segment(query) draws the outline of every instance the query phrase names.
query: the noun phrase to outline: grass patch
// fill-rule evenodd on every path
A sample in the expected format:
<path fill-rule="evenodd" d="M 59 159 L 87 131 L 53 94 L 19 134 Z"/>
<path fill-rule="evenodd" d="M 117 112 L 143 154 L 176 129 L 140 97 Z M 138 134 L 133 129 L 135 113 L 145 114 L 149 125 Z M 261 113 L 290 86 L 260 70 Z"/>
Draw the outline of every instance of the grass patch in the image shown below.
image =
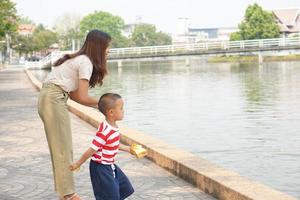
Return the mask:
<path fill-rule="evenodd" d="M 214 63 L 223 62 L 236 62 L 241 63 L 254 62 L 258 62 L 258 56 L 254 55 L 248 56 L 239 56 L 235 55 L 233 56 L 220 56 L 210 57 L 208 58 L 208 62 Z M 263 57 L 263 61 L 287 61 L 300 60 L 300 54 L 292 54 L 294 55 L 276 56 L 265 56 Z"/>
<path fill-rule="evenodd" d="M 267 56 L 263 58 L 265 62 L 266 61 L 287 61 L 300 60 L 300 55 L 298 54 L 293 54 L 293 55 L 277 56 Z"/>
<path fill-rule="evenodd" d="M 223 62 L 244 62 L 242 63 L 249 62 L 258 62 L 258 57 L 256 56 L 241 56 L 232 55 L 228 56 L 220 56 L 210 57 L 208 58 L 208 62 L 214 63 Z"/>

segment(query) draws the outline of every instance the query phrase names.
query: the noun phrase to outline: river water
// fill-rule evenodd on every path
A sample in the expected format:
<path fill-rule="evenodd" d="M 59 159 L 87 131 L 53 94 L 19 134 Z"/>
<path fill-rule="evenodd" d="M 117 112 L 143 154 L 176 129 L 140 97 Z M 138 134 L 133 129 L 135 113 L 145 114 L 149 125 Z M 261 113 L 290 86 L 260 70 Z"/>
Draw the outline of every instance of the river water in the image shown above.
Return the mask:
<path fill-rule="evenodd" d="M 191 58 L 190 65 L 186 66 L 184 59 L 152 61 L 130 61 L 124 62 L 121 68 L 117 68 L 117 63 L 109 62 L 110 75 L 106 78 L 103 86 L 91 90 L 90 94 L 98 97 L 105 92 L 116 92 L 121 94 L 125 101 L 125 118 L 123 123 L 127 126 L 152 135 L 185 150 L 197 155 L 225 168 L 235 171 L 242 175 L 263 183 L 300 199 L 300 62 L 269 62 L 259 66 L 258 63 L 239 64 L 235 63 L 208 63 L 201 59 Z M 37 74 L 42 80 L 46 72 L 36 70 Z"/>

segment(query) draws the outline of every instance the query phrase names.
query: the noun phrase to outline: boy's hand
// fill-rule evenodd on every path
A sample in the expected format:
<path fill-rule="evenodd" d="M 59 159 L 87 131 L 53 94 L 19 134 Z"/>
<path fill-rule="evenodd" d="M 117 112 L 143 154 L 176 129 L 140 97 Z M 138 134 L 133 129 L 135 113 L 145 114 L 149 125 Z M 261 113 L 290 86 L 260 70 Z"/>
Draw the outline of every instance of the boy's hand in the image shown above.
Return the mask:
<path fill-rule="evenodd" d="M 130 147 L 130 153 L 134 155 L 138 158 L 141 158 L 147 155 L 147 150 L 140 145 L 134 143 L 134 145 L 133 143 Z"/>
<path fill-rule="evenodd" d="M 75 172 L 80 170 L 80 165 L 76 164 L 78 163 L 73 163 L 73 164 L 69 166 L 69 168 L 71 171 L 75 171 Z"/>

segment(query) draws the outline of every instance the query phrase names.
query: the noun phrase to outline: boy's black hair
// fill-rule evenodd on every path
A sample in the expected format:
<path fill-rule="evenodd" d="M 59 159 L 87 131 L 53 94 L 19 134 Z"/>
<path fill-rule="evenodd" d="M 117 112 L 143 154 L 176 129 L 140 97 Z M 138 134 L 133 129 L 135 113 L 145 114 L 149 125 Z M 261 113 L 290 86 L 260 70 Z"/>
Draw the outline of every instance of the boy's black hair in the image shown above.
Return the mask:
<path fill-rule="evenodd" d="M 110 109 L 114 108 L 115 106 L 115 104 L 117 100 L 122 98 L 119 94 L 113 93 L 107 93 L 103 94 L 100 98 L 98 102 L 98 108 L 100 112 L 106 116 L 107 111 Z"/>

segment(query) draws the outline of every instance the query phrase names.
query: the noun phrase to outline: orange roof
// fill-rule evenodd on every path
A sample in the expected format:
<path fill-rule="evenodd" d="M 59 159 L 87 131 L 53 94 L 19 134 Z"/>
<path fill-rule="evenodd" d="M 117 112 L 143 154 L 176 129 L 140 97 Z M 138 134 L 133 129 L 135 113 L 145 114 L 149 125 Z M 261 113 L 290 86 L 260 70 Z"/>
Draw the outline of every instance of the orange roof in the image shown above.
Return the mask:
<path fill-rule="evenodd" d="M 28 24 L 20 24 L 18 28 L 18 32 L 21 33 L 32 33 L 34 31 L 35 27 L 34 25 Z"/>

